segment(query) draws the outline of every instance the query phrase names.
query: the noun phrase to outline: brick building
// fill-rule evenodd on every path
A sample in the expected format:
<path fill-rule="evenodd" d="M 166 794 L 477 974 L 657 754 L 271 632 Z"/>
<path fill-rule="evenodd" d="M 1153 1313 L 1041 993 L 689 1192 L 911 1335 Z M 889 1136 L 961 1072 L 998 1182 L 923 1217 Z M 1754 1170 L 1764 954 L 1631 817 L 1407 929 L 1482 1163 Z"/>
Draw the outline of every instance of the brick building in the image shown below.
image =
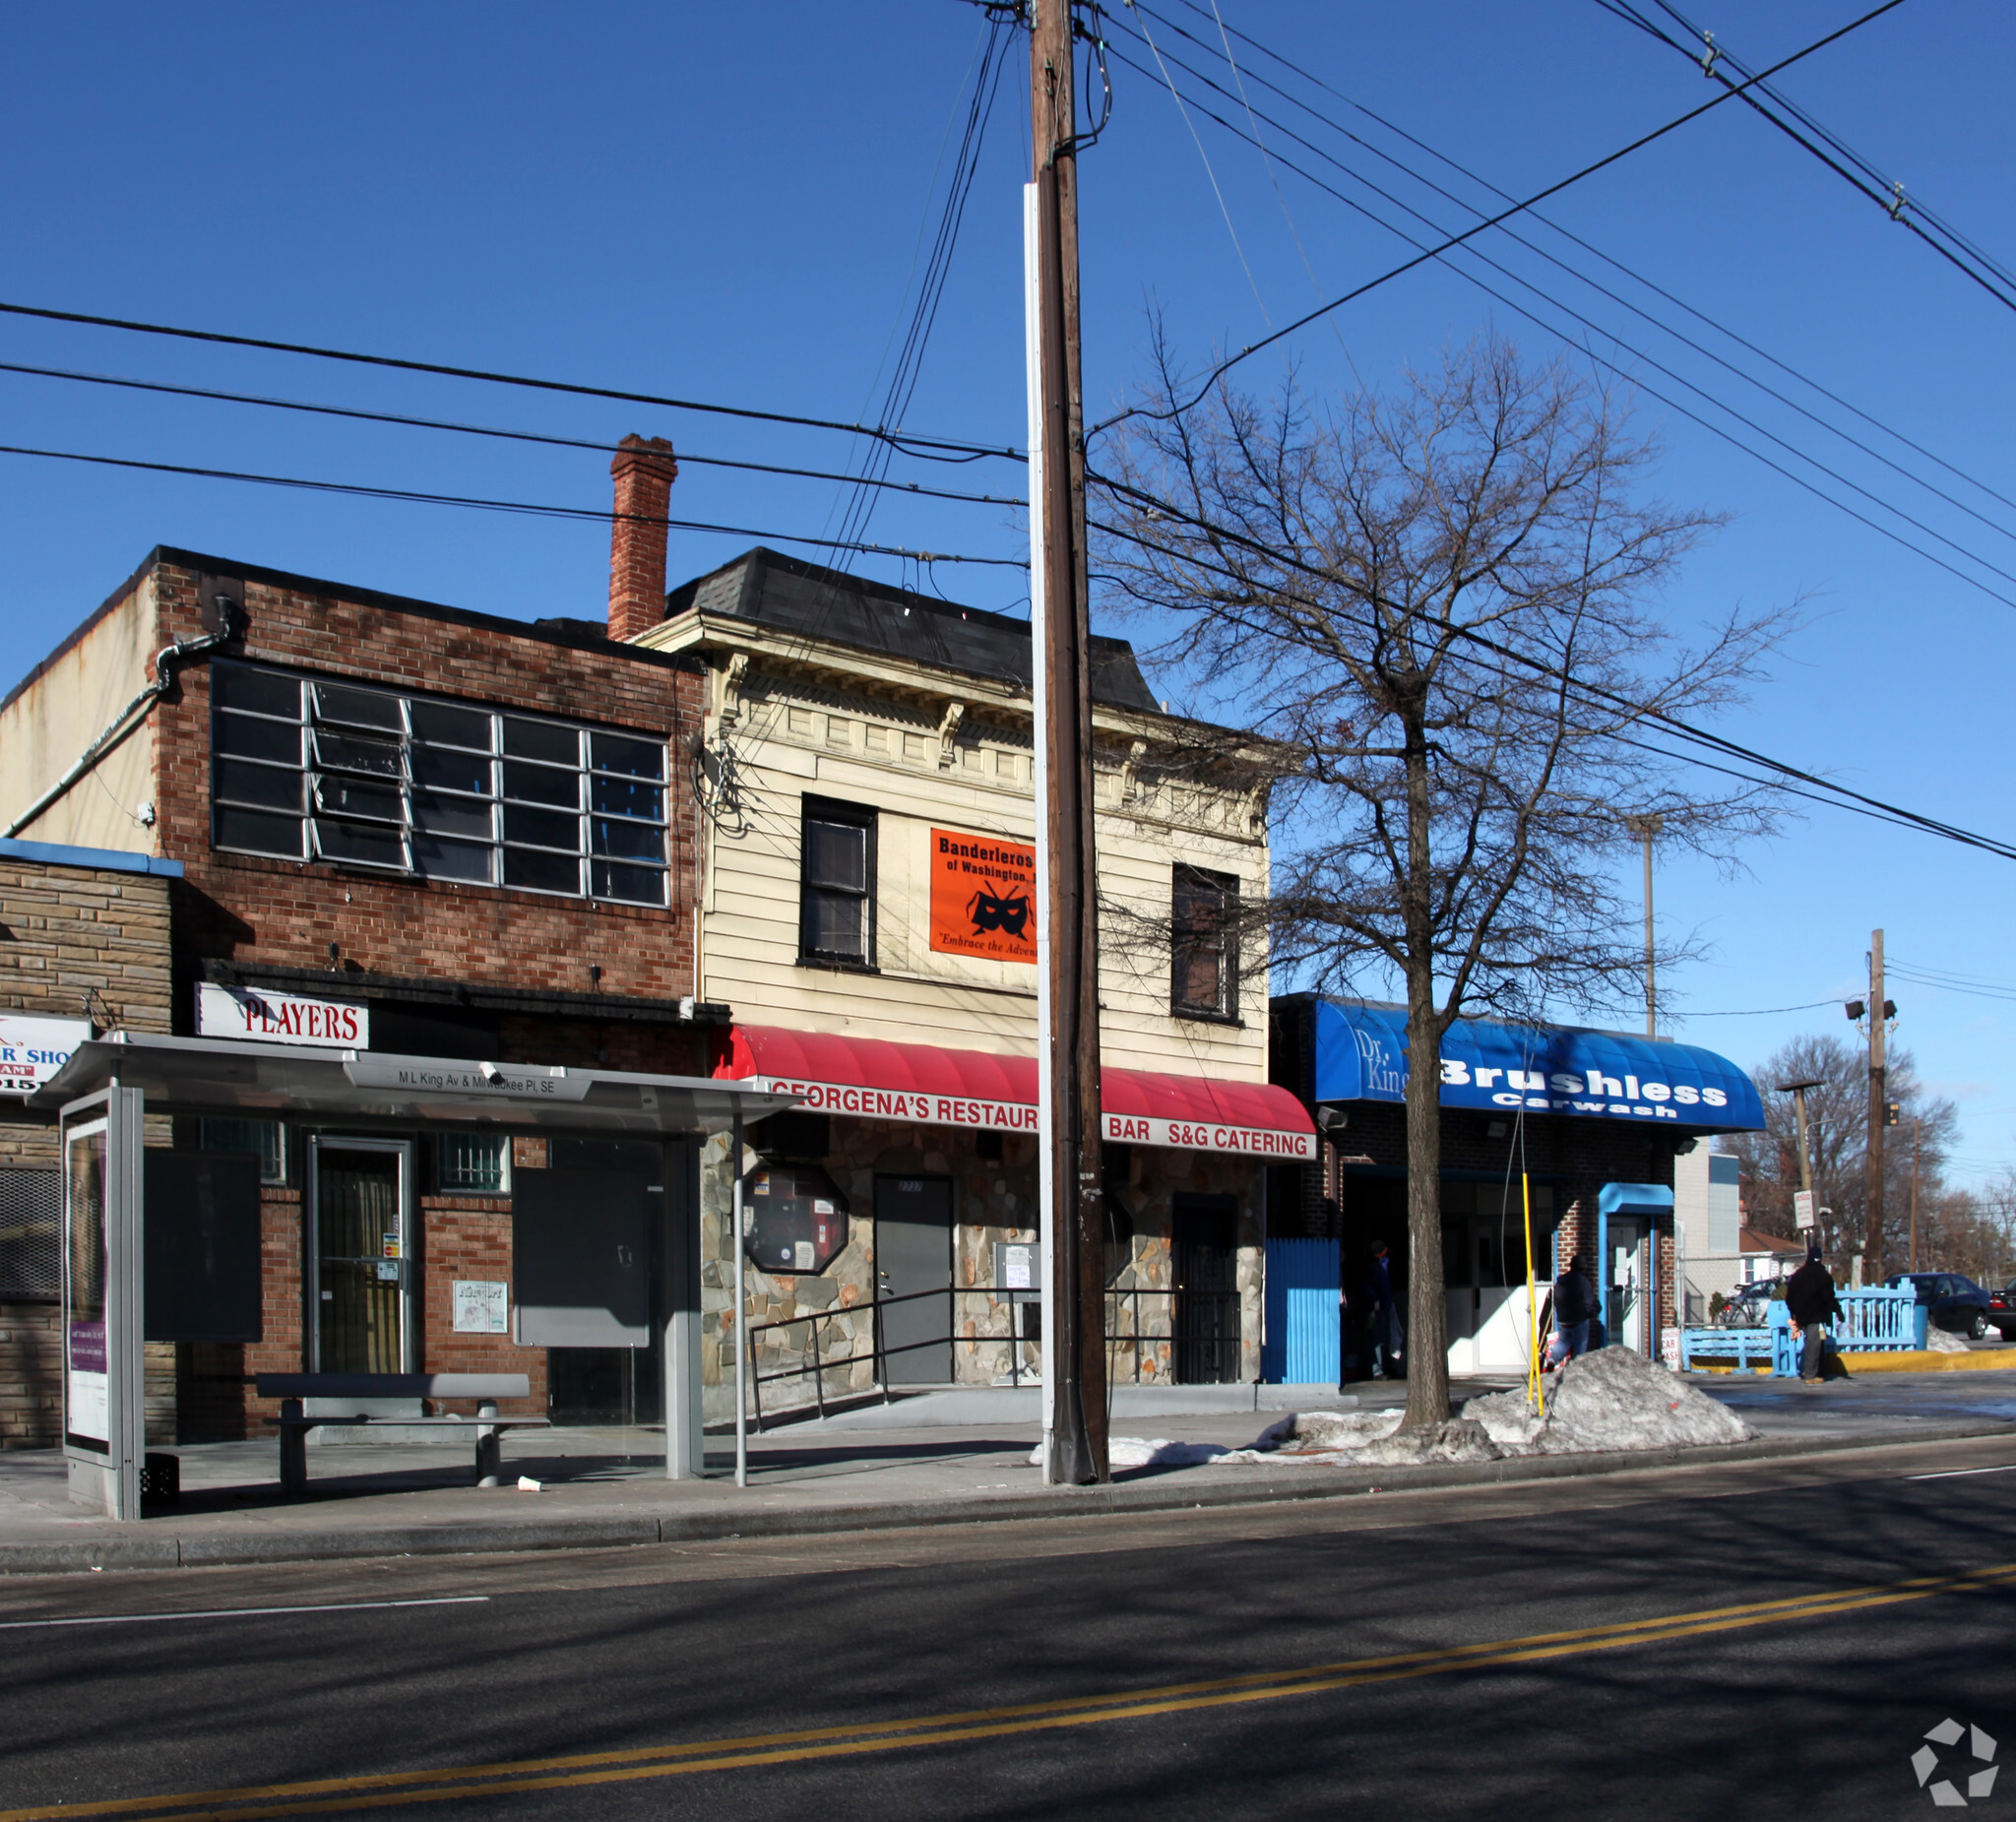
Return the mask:
<path fill-rule="evenodd" d="M 662 618 L 669 450 L 630 439 L 612 467 L 617 503 L 607 620 L 515 620 L 160 547 L 0 704 L 0 831 L 33 845 L 144 850 L 111 866 L 59 869 L 64 879 L 106 881 L 99 899 L 0 867 L 0 923 L 42 927 L 41 900 L 76 901 L 63 955 L 0 944 L 0 1014 L 50 1005 L 98 1027 L 334 1045 L 434 1057 L 704 1077 L 709 1030 L 725 1016 L 697 998 L 693 805 L 685 760 L 700 723 L 702 671 L 691 658 L 622 643 L 644 616 Z M 258 1369 L 524 1370 L 538 1408 L 573 1416 L 655 1415 L 657 1376 L 636 1349 L 547 1349 L 459 1327 L 451 1303 L 456 1284 L 509 1285 L 513 1173 L 546 1167 L 546 1141 L 472 1131 L 346 1136 L 301 1120 L 183 1119 L 149 1142 L 257 1152 L 263 1163 L 269 1294 L 265 1340 L 233 1349 L 184 1348 L 177 1369 L 179 1427 L 186 1438 L 237 1433 L 254 1411 L 244 1383 Z M 152 922 L 144 980 L 126 935 L 84 950 L 144 897 Z M 0 1127 L 0 1162 L 46 1149 L 48 1136 L 19 1118 Z"/>
<path fill-rule="evenodd" d="M 1676 1157 L 1691 1156 L 1708 1135 L 1763 1126 L 1756 1090 L 1739 1068 L 1711 1051 L 1659 1038 L 1551 1026 L 1519 1027 L 1460 1019 L 1444 1039 L 1441 1057 L 1440 1206 L 1450 1371 L 1519 1371 L 1526 1353 L 1529 1198 L 1535 1279 L 1542 1291 L 1568 1259 L 1581 1252 L 1604 1304 L 1611 1341 L 1657 1355 L 1679 1313 L 1674 1186 Z M 1278 1172 L 1269 1233 L 1340 1241 L 1339 1282 L 1354 1314 L 1346 1324 L 1346 1372 L 1371 1367 L 1361 1325 L 1364 1281 L 1374 1241 L 1387 1245 L 1396 1300 L 1405 1313 L 1409 1255 L 1405 1015 L 1400 1007 L 1290 994 L 1271 1002 L 1273 1077 L 1310 1105 L 1320 1137 L 1316 1162 Z"/>
<path fill-rule="evenodd" d="M 60 1207 L 55 1135 L 50 1126 L 17 1117 L 20 1104 L 98 1024 L 160 1034 L 170 1026 L 170 901 L 180 864 L 145 854 L 0 840 L 0 1448 L 40 1447 L 53 1439 L 61 1413 L 56 1329 L 60 1281 Z M 173 1351 L 155 1350 L 149 1361 L 150 1401 L 157 1434 L 173 1433 Z"/>

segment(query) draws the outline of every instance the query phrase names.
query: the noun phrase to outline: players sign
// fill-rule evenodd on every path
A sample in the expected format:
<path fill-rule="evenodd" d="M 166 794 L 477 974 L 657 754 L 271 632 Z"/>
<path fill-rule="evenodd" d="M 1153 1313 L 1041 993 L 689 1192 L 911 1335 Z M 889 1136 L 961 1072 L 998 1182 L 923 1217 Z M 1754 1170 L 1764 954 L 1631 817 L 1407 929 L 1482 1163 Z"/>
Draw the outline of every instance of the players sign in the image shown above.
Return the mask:
<path fill-rule="evenodd" d="M 994 960 L 1036 964 L 1036 857 L 1034 848 L 992 838 L 932 829 L 929 833 L 930 949 Z"/>

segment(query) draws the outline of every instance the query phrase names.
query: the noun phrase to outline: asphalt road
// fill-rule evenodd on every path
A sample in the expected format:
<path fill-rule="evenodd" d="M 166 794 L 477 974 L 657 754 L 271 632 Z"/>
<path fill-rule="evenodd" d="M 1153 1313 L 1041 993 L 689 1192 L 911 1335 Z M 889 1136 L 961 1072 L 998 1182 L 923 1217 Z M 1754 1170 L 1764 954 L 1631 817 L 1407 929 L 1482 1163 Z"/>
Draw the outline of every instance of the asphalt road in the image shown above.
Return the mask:
<path fill-rule="evenodd" d="M 1831 1819 L 1930 1813 L 1910 1759 L 1949 1716 L 2016 1748 L 2016 1436 L 1779 1463 L 1302 1505 L 617 1551 L 0 1581 L 0 1822 L 41 1813 L 123 1818 L 363 1813 L 532 1822 L 563 1817 L 978 1817 L 1714 1816 L 1824 1811 Z M 1968 1737 L 1940 1751 L 1939 1777 L 1982 1771 Z M 2016 1773 L 1975 1809 L 2016 1809 Z"/>

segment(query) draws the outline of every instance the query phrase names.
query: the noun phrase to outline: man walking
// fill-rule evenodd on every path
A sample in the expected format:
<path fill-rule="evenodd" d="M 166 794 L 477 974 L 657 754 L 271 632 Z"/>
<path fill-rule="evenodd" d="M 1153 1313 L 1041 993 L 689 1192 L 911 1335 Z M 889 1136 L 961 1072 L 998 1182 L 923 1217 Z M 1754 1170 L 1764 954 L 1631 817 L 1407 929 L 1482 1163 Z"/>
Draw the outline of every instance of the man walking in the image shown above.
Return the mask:
<path fill-rule="evenodd" d="M 1366 1332 L 1371 1377 L 1381 1379 L 1397 1372 L 1400 1350 L 1395 1332 L 1397 1315 L 1393 1295 L 1387 1245 L 1374 1239 L 1363 1285 L 1363 1291 L 1366 1308 Z"/>
<path fill-rule="evenodd" d="M 1553 1285 L 1554 1343 L 1550 1351 L 1556 1364 L 1589 1351 L 1590 1324 L 1596 1308 L 1596 1293 L 1586 1271 L 1582 1254 L 1574 1254 Z"/>
<path fill-rule="evenodd" d="M 1842 1313 L 1833 1280 L 1822 1260 L 1819 1244 L 1809 1241 L 1806 1263 L 1794 1274 L 1787 1285 L 1787 1303 L 1796 1333 L 1803 1338 L 1800 1370 L 1801 1382 L 1816 1383 L 1821 1380 L 1827 1322 L 1838 1320 Z"/>

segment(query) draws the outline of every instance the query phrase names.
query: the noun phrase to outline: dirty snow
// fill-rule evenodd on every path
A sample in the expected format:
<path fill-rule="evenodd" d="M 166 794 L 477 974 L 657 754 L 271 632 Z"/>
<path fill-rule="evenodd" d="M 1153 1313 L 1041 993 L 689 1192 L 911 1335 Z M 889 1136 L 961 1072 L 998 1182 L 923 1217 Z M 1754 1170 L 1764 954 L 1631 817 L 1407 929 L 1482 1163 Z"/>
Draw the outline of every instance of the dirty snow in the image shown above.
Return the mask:
<path fill-rule="evenodd" d="M 1402 1410 L 1295 1412 L 1270 1424 L 1247 1449 L 1233 1449 L 1216 1444 L 1114 1436 L 1108 1442 L 1112 1469 L 1240 1466 L 1372 1467 L 1483 1462 L 1530 1455 L 1676 1449 L 1746 1441 L 1756 1433 L 1741 1417 L 1657 1362 L 1619 1346 L 1579 1356 L 1545 1377 L 1545 1416 L 1535 1415 L 1523 1386 L 1468 1400 L 1456 1415 L 1431 1429 L 1404 1430 Z M 1043 1453 L 1040 1444 L 1030 1460 L 1040 1467 Z"/>
<path fill-rule="evenodd" d="M 1965 1352 L 1970 1351 L 1966 1341 L 1959 1335 L 1931 1326 L 1927 1334 L 1927 1350 L 1931 1351 L 1950 1352 Z"/>

